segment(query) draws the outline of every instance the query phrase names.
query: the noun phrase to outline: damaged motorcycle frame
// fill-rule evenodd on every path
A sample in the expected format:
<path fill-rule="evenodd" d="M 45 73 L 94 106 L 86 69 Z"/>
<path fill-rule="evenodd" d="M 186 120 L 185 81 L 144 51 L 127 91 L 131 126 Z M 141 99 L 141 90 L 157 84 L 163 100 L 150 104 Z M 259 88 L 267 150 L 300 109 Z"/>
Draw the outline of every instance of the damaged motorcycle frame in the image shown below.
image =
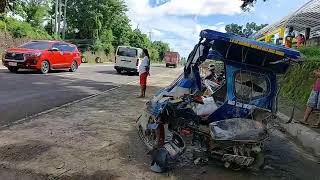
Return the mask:
<path fill-rule="evenodd" d="M 204 29 L 200 34 L 200 40 L 189 56 L 183 74 L 179 77 L 169 86 L 159 91 L 146 105 L 146 109 L 137 121 L 137 127 L 140 137 L 152 154 L 152 160 L 151 169 L 155 172 L 164 172 L 171 168 L 188 147 L 194 154 L 193 160 L 212 158 L 221 162 L 227 168 L 238 170 L 244 168 L 258 169 L 264 164 L 263 143 L 269 138 L 266 123 L 271 119 L 276 118 L 277 106 L 277 74 L 285 73 L 291 63 L 300 58 L 300 52 L 251 40 L 237 36 Z M 225 82 L 208 97 L 203 97 L 204 87 L 199 71 L 199 65 L 208 59 L 224 61 Z M 209 112 L 205 117 L 197 111 L 197 107 L 210 107 Z M 204 103 L 210 98 L 209 104 Z"/>

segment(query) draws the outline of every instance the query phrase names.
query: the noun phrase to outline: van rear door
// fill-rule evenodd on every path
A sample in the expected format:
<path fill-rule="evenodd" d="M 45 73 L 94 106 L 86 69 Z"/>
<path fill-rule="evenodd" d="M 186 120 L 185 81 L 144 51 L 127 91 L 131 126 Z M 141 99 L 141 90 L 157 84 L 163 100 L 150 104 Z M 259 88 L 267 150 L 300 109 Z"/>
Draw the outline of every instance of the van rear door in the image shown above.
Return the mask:
<path fill-rule="evenodd" d="M 116 59 L 116 66 L 121 67 L 128 68 L 137 69 L 137 63 L 138 59 L 137 54 L 138 56 L 138 50 L 133 48 L 125 47 L 118 47 Z"/>

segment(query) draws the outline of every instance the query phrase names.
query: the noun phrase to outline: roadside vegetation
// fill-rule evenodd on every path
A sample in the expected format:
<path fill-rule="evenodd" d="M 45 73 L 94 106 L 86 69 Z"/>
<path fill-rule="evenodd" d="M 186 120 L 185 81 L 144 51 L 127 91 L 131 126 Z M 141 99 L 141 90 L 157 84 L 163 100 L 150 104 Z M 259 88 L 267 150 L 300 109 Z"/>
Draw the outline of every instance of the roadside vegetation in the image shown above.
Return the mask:
<path fill-rule="evenodd" d="M 104 0 L 100 1 L 90 0 L 68 0 L 66 8 L 66 22 L 67 26 L 63 26 L 63 15 L 60 20 L 60 34 L 53 33 L 55 16 L 55 0 L 8 0 L 7 9 L 3 8 L 0 20 L 0 33 L 10 36 L 15 39 L 63 39 L 67 41 L 83 39 L 92 40 L 93 50 L 100 54 L 103 53 L 100 57 L 105 61 L 113 61 L 114 54 L 117 46 L 124 45 L 148 49 L 150 53 L 152 61 L 161 62 L 165 52 L 170 50 L 169 44 L 161 41 L 151 41 L 149 36 L 143 33 L 138 27 L 132 28 L 131 23 L 126 14 L 128 10 L 123 0 Z M 91 52 L 83 52 L 87 55 L 89 63 L 95 58 Z M 0 47 L 1 50 L 5 49 L 7 47 Z M 61 8 L 64 9 L 64 2 Z"/>
<path fill-rule="evenodd" d="M 291 100 L 303 105 L 307 102 L 308 97 L 309 97 L 312 86 L 315 80 L 314 76 L 313 71 L 320 67 L 320 47 L 311 46 L 309 47 L 303 47 L 298 49 L 304 56 L 303 63 L 299 64 L 293 66 L 283 78 L 280 83 L 281 89 L 280 95 Z"/>
<path fill-rule="evenodd" d="M 2 33 L 6 33 L 10 36 L 14 38 L 19 38 L 38 39 L 52 39 L 52 38 L 44 29 L 32 27 L 33 26 L 29 23 L 17 20 L 11 17 L 2 17 L 0 20 L 0 30 Z"/>

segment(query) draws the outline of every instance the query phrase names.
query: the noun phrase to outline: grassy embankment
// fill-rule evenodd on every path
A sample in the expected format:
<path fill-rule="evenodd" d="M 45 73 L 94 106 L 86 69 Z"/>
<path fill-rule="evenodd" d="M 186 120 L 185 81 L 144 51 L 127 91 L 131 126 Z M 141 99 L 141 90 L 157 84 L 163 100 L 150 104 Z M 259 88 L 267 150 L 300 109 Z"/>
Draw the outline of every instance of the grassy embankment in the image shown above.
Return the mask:
<path fill-rule="evenodd" d="M 280 94 L 281 96 L 291 100 L 291 101 L 295 101 L 295 104 L 302 106 L 306 104 L 308 98 L 313 84 L 315 79 L 313 72 L 315 69 L 320 68 L 320 47 L 303 47 L 298 49 L 304 56 L 304 62 L 298 65 L 291 67 L 287 74 L 282 78 L 280 82 L 281 90 Z"/>

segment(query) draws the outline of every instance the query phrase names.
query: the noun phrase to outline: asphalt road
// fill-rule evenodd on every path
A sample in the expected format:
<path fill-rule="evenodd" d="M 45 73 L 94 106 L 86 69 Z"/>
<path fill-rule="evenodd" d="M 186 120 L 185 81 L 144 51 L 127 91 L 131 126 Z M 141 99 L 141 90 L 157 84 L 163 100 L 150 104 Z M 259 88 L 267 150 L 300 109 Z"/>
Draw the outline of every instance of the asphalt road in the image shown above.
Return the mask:
<path fill-rule="evenodd" d="M 73 73 L 66 71 L 56 71 L 45 75 L 34 71 L 26 70 L 20 70 L 17 74 L 11 73 L 6 69 L 1 66 L 0 73 L 0 126 L 4 126 L 34 114 L 80 99 L 99 93 L 118 86 L 122 84 L 133 83 L 138 80 L 138 76 L 130 74 L 125 74 L 121 75 L 117 74 L 112 65 L 86 65 L 81 66 L 77 72 Z M 151 74 L 156 74 L 165 70 L 165 67 L 158 66 L 152 67 Z"/>

